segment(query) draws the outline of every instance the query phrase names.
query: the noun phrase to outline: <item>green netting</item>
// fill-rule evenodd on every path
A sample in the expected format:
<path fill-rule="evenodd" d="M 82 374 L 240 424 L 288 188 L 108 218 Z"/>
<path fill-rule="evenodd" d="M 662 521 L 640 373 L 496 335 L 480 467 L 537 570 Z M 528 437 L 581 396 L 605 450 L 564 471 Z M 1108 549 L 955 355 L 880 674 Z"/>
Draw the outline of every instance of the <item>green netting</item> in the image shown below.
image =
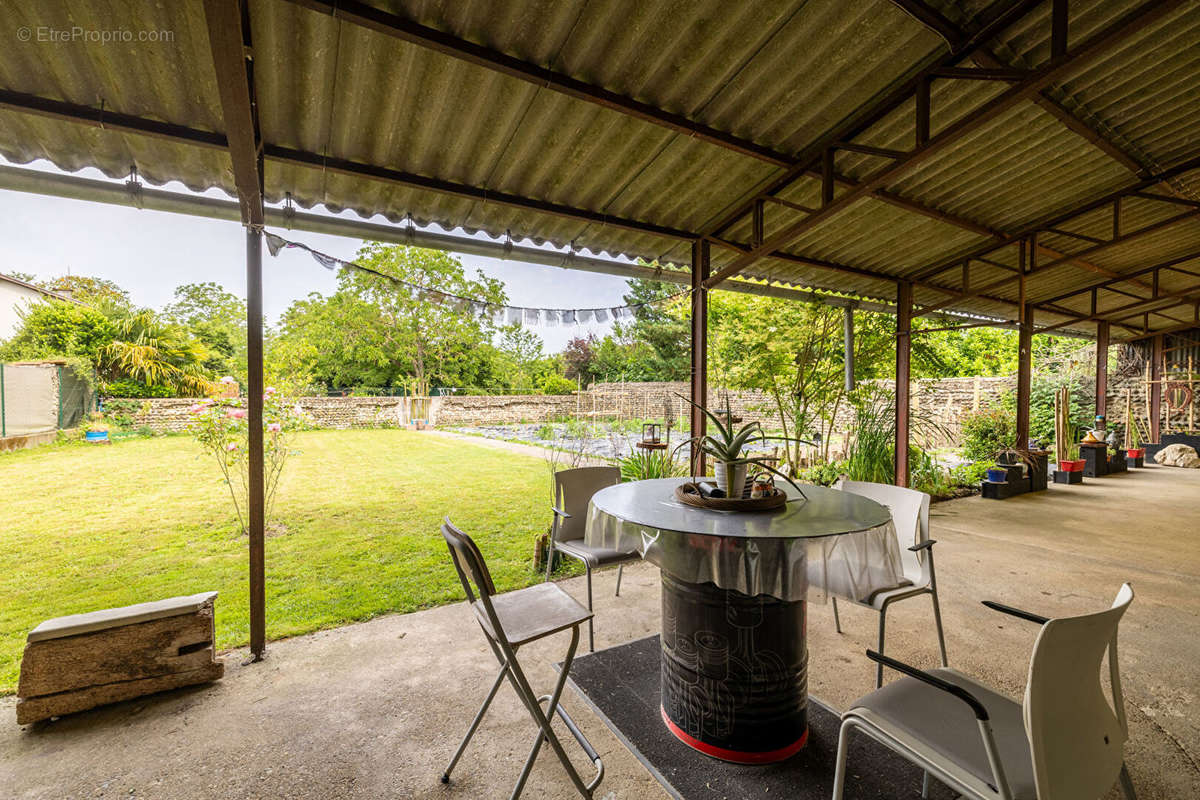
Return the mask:
<path fill-rule="evenodd" d="M 88 382 L 79 376 L 70 368 L 60 366 L 58 374 L 59 402 L 58 425 L 60 429 L 74 428 L 82 423 L 93 409 L 95 404 L 94 392 Z"/>

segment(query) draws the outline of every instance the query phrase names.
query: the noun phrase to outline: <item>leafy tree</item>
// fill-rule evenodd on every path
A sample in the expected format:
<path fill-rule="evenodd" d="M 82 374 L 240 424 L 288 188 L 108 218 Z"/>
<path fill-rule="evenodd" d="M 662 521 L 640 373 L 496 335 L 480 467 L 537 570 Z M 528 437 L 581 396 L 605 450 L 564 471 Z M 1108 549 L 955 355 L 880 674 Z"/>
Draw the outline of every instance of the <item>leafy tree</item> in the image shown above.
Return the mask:
<path fill-rule="evenodd" d="M 385 278 L 355 270 L 343 270 L 339 275 L 339 289 L 327 298 L 316 294 L 294 304 L 283 316 L 276 352 L 292 374 L 304 374 L 325 385 L 391 386 L 409 382 L 422 389 L 435 385 L 469 387 L 495 382 L 492 366 L 484 361 L 496 326 L 461 302 L 441 302 Z M 470 278 L 459 260 L 446 252 L 369 242 L 356 254 L 358 264 L 413 284 L 488 303 L 506 303 L 502 282 L 479 274 Z"/>
<path fill-rule="evenodd" d="M 164 316 L 184 326 L 206 347 L 209 354 L 204 365 L 209 371 L 223 375 L 232 375 L 244 379 L 247 373 L 246 342 L 246 302 L 212 281 L 182 285 L 176 288 L 173 302 L 164 308 Z"/>
<path fill-rule="evenodd" d="M 106 315 L 91 307 L 65 301 L 53 300 L 45 302 L 37 302 L 18 312 L 21 320 L 20 327 L 0 352 L 5 360 L 27 360 L 58 357 L 82 357 L 94 364 L 98 362 L 100 354 L 116 335 L 115 325 Z"/>
<path fill-rule="evenodd" d="M 664 303 L 663 299 L 681 292 L 679 285 L 632 278 L 628 283 L 630 290 L 623 298 L 626 303 L 633 306 L 634 322 L 628 327 L 631 340 L 649 345 L 653 355 L 647 359 L 649 368 L 658 380 L 686 380 L 690 374 L 690 308 L 684 296 Z"/>
<path fill-rule="evenodd" d="M 593 363 L 595 359 L 595 349 L 598 342 L 594 334 L 590 333 L 586 337 L 576 336 L 569 341 L 561 354 L 564 368 L 564 375 L 568 378 L 580 380 L 586 384 L 593 378 Z"/>
<path fill-rule="evenodd" d="M 99 353 L 99 368 L 102 375 L 111 380 L 130 378 L 141 381 L 148 386 L 166 386 L 172 388 L 181 396 L 201 396 L 213 390 L 213 383 L 204 366 L 208 353 L 203 344 L 179 325 L 159 316 L 148 308 L 129 314 L 115 321 L 115 337 Z"/>
<path fill-rule="evenodd" d="M 118 309 L 128 309 L 131 305 L 129 293 L 111 280 L 83 275 L 66 275 L 35 283 L 46 290 L 62 293 L 68 293 L 71 298 L 85 304 Z"/>

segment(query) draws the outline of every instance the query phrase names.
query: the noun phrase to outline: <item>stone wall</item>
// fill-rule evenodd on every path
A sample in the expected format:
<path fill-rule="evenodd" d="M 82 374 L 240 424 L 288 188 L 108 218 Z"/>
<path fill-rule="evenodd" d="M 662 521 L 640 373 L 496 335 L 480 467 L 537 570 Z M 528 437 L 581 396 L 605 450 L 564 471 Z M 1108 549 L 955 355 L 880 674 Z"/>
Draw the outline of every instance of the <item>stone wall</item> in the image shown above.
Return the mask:
<path fill-rule="evenodd" d="M 686 425 L 688 385 L 684 382 L 601 383 L 584 392 L 565 396 L 533 395 L 492 396 L 463 395 L 434 398 L 432 416 L 438 426 L 468 426 L 501 423 L 538 423 L 569 418 L 662 418 L 667 411 L 680 427 Z M 998 403 L 1004 394 L 1015 390 L 1015 378 L 1010 376 L 914 380 L 912 387 L 912 409 L 935 420 L 955 440 L 963 415 Z M 337 429 L 397 425 L 400 418 L 399 397 L 305 397 L 296 402 L 318 427 Z M 189 399 L 152 399 L 142 401 L 134 424 L 172 433 L 184 430 L 190 417 L 186 409 L 196 401 Z M 762 392 L 728 392 L 717 387 L 709 387 L 710 407 L 723 408 L 727 394 L 733 413 L 747 421 L 759 420 L 773 425 L 774 415 L 772 400 Z M 1132 388 L 1135 414 L 1142 414 L 1144 389 L 1140 378 L 1110 381 L 1109 422 L 1123 424 L 1125 388 Z M 835 430 L 846 431 L 853 425 L 853 411 L 848 405 L 839 410 Z M 877 381 L 877 385 L 889 396 L 894 390 L 893 381 Z"/>

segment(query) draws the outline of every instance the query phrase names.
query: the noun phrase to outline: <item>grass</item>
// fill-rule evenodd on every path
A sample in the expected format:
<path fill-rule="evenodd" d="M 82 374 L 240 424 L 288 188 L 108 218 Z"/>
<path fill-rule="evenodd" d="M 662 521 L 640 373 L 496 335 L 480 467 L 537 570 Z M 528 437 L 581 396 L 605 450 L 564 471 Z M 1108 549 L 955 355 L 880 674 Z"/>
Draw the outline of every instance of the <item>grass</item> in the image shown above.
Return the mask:
<path fill-rule="evenodd" d="M 297 451 L 281 481 L 273 522 L 284 527 L 266 541 L 267 637 L 282 638 L 393 612 L 406 612 L 459 599 L 463 594 L 437 526 L 446 513 L 479 543 L 500 591 L 536 583 L 532 562 L 534 539 L 548 527 L 549 475 L 542 460 L 417 432 L 398 430 L 311 431 L 296 435 Z M 216 589 L 217 647 L 230 648 L 248 643 L 247 538 L 238 535 L 236 519 L 216 466 L 201 456 L 190 437 L 123 440 L 111 446 L 55 445 L 0 456 L 0 497 L 4 498 L 5 529 L 0 535 L 0 694 L 14 691 L 25 633 L 46 618 Z"/>

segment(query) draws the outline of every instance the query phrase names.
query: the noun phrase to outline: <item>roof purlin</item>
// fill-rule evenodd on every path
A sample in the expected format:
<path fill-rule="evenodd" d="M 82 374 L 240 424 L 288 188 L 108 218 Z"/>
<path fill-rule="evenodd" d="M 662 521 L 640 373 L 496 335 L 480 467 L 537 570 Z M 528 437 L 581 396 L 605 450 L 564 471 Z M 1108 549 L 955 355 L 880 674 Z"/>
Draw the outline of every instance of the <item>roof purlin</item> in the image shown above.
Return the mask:
<path fill-rule="evenodd" d="M 1091 38 L 1076 50 L 1051 60 L 1036 70 L 1027 78 L 955 122 L 912 150 L 907 157 L 877 171 L 855 188 L 833 199 L 812 215 L 770 236 L 758 249 L 739 258 L 706 280 L 705 286 L 710 288 L 743 270 L 763 254 L 793 241 L 803 233 L 842 211 L 874 190 L 903 175 L 926 159 L 1023 101 L 1069 71 L 1141 30 L 1153 17 L 1168 13 L 1184 0 L 1150 0 Z"/>

